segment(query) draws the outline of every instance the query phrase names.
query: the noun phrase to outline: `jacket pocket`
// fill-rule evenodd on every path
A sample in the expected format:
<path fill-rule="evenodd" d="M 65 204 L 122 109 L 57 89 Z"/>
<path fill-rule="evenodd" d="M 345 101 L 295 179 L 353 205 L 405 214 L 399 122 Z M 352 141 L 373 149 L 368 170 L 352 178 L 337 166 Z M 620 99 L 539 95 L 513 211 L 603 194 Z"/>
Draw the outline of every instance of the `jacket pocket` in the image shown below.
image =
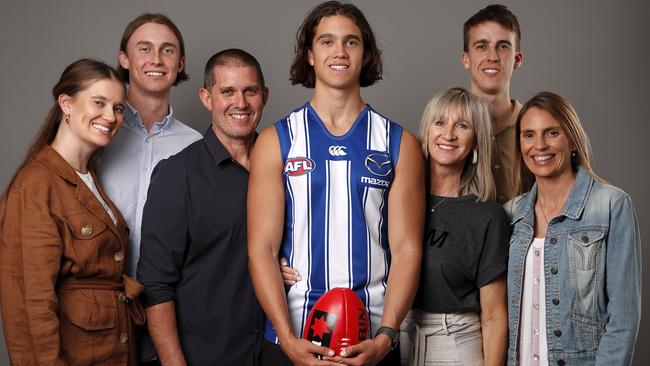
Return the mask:
<path fill-rule="evenodd" d="M 573 232 L 569 235 L 571 259 L 570 264 L 575 268 L 586 271 L 591 270 L 596 266 L 601 250 L 602 243 L 606 233 L 606 230 L 599 228 L 590 228 Z"/>
<path fill-rule="evenodd" d="M 577 344 L 577 349 L 579 352 L 588 351 L 593 351 L 597 350 L 601 339 L 605 330 L 605 324 L 597 320 L 582 316 L 575 314 L 571 314 L 571 322 L 575 330 L 575 340 Z"/>
<path fill-rule="evenodd" d="M 66 364 L 83 365 L 107 364 L 110 359 L 120 352 L 124 352 L 125 348 L 119 349 L 119 338 L 118 315 L 117 302 L 113 291 L 86 289 L 72 290 L 64 292 L 59 295 L 59 317 L 60 321 L 59 330 L 61 342 L 61 352 Z"/>
<path fill-rule="evenodd" d="M 573 310 L 578 314 L 592 316 L 596 316 L 597 298 L 597 290 L 598 284 L 601 280 L 597 278 L 599 273 L 598 268 L 598 263 L 602 260 L 603 244 L 607 231 L 604 228 L 593 227 L 577 230 L 569 234 L 569 261 L 571 281 L 574 292 L 574 297 Z"/>
<path fill-rule="evenodd" d="M 116 305 L 111 297 L 103 298 L 95 296 L 102 292 L 92 290 L 77 290 L 64 293 L 60 296 L 60 304 L 62 312 L 71 323 L 80 328 L 87 331 L 95 331 L 115 328 L 116 324 L 116 317 L 117 309 Z"/>
<path fill-rule="evenodd" d="M 101 220 L 88 211 L 83 211 L 66 216 L 66 222 L 71 231 L 73 237 L 78 240 L 87 240 L 94 239 L 106 230 L 107 228 L 106 224 Z"/>

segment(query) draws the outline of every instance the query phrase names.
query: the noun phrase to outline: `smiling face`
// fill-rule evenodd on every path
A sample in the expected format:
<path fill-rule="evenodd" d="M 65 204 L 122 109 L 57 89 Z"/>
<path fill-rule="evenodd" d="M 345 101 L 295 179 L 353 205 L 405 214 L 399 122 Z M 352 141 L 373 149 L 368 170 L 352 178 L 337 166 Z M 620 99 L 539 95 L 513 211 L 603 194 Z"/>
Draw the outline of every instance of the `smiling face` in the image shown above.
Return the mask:
<path fill-rule="evenodd" d="M 445 113 L 444 115 L 432 121 L 429 130 L 427 141 L 431 164 L 439 166 L 458 168 L 461 172 L 468 156 L 476 146 L 476 136 L 475 131 L 471 122 L 455 113 Z"/>
<path fill-rule="evenodd" d="M 59 105 L 64 113 L 69 116 L 69 123 L 62 121 L 60 126 L 66 125 L 77 142 L 91 150 L 106 146 L 121 126 L 123 121 L 124 101 L 125 92 L 123 84 L 113 79 L 101 79 L 92 82 L 84 89 L 73 96 L 63 94 L 59 96 Z"/>
<path fill-rule="evenodd" d="M 268 97 L 268 89 L 260 85 L 256 68 L 249 66 L 234 66 L 216 65 L 214 69 L 214 77 L 215 83 L 209 89 L 201 88 L 200 97 L 203 104 L 212 114 L 212 129 L 223 144 L 228 140 L 246 140 L 253 134 L 261 118 L 263 109 Z"/>
<path fill-rule="evenodd" d="M 316 80 L 316 87 L 323 86 L 340 89 L 360 88 L 360 76 L 363 65 L 364 48 L 361 31 L 351 18 L 340 15 L 335 15 L 322 18 L 317 26 L 311 48 L 308 52 L 308 62 L 314 69 Z"/>
<path fill-rule="evenodd" d="M 470 28 L 468 42 L 468 51 L 461 54 L 462 65 L 470 72 L 472 93 L 482 96 L 498 94 L 508 90 L 513 70 L 521 65 L 523 58 L 521 52 L 516 51 L 516 34 L 493 21 L 487 21 Z"/>
<path fill-rule="evenodd" d="M 148 94 L 167 94 L 175 81 L 179 72 L 183 70 L 186 61 L 181 55 L 179 42 L 173 32 L 165 25 L 154 23 L 146 23 L 136 29 L 128 40 L 126 52 L 120 52 L 119 57 L 120 66 L 129 71 L 129 81 L 130 87 L 129 92 Z"/>
<path fill-rule="evenodd" d="M 548 112 L 542 109 L 536 107 L 532 107 L 521 117 L 521 132 L 519 137 L 522 157 L 526 166 L 533 174 L 537 180 L 547 178 L 567 177 L 573 174 L 571 162 L 571 153 L 574 149 L 567 135 L 559 122 Z"/>

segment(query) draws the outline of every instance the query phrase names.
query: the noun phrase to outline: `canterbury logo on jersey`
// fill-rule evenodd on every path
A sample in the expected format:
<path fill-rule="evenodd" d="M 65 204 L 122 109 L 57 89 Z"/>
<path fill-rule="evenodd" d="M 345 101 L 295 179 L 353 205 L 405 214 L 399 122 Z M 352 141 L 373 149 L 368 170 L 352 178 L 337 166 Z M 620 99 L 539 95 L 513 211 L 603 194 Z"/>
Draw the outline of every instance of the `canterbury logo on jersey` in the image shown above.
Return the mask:
<path fill-rule="evenodd" d="M 295 157 L 287 159 L 284 168 L 284 173 L 289 176 L 298 176 L 309 173 L 315 168 L 315 163 L 311 159 L 304 157 Z"/>
<path fill-rule="evenodd" d="M 329 150 L 329 154 L 332 156 L 346 156 L 347 154 L 346 149 L 348 148 L 344 146 L 330 146 L 328 150 Z"/>
<path fill-rule="evenodd" d="M 389 155 L 385 154 L 378 153 L 374 153 L 368 155 L 365 160 L 365 165 L 369 172 L 374 175 L 384 177 L 389 175 L 392 171 L 392 164 Z"/>

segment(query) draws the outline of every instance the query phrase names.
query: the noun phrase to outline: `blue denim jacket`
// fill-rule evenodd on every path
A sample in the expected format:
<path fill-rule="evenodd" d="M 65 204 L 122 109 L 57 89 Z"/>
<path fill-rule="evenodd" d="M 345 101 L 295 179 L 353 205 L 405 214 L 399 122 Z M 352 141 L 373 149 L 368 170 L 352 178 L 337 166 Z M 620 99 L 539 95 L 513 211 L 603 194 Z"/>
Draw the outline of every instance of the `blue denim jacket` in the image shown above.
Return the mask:
<path fill-rule="evenodd" d="M 594 181 L 591 175 L 580 169 L 567 201 L 559 215 L 550 221 L 544 242 L 544 267 L 546 283 L 546 321 L 549 365 L 631 365 L 641 312 L 641 245 L 638 224 L 631 198 L 624 192 L 610 185 Z M 509 246 L 508 294 L 509 336 L 508 365 L 516 365 L 519 340 L 520 317 L 525 257 L 533 239 L 537 188 L 536 184 L 529 193 L 517 197 L 504 205 L 512 219 L 513 231 Z"/>

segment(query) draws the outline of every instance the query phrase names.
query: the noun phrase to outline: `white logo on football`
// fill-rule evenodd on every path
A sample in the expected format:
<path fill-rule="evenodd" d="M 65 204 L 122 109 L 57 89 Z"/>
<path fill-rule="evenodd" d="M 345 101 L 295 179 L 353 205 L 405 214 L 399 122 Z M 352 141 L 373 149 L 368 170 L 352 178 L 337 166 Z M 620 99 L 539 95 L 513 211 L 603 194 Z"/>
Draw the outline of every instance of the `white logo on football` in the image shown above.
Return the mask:
<path fill-rule="evenodd" d="M 332 156 L 346 156 L 347 154 L 346 149 L 348 148 L 344 146 L 330 146 L 329 149 L 329 154 Z"/>

